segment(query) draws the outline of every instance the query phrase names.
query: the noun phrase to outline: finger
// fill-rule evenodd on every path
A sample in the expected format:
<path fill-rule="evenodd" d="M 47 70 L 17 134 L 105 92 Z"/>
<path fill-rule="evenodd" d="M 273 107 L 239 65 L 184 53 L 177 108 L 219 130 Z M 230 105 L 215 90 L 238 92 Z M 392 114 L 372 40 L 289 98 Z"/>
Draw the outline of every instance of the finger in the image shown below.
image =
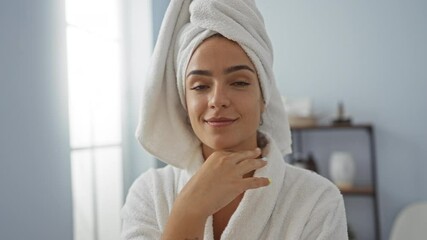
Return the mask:
<path fill-rule="evenodd" d="M 249 177 L 251 178 L 246 178 L 242 179 L 242 183 L 244 190 L 245 191 L 249 189 L 256 189 L 258 188 L 267 186 L 271 184 L 271 180 L 269 178 L 261 177 Z"/>
<path fill-rule="evenodd" d="M 237 164 L 238 168 L 237 169 L 238 173 L 242 176 L 252 171 L 263 167 L 267 165 L 267 161 L 266 161 L 262 159 L 247 159 L 242 161 Z"/>
<path fill-rule="evenodd" d="M 253 150 L 234 152 L 232 153 L 228 156 L 233 163 L 237 164 L 242 161 L 248 159 L 253 159 L 257 157 L 261 154 L 261 149 L 257 148 Z"/>

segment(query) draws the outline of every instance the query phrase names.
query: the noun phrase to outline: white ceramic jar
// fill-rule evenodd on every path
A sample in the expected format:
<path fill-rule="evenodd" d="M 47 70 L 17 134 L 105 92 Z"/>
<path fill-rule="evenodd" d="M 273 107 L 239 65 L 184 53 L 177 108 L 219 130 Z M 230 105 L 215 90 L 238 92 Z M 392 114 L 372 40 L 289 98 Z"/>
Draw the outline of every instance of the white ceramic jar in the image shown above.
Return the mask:
<path fill-rule="evenodd" d="M 355 166 L 354 161 L 351 154 L 347 152 L 342 152 L 338 151 L 332 153 L 330 159 L 330 165 L 329 167 L 331 180 L 340 188 L 350 188 L 353 186 L 354 182 L 355 170 Z"/>

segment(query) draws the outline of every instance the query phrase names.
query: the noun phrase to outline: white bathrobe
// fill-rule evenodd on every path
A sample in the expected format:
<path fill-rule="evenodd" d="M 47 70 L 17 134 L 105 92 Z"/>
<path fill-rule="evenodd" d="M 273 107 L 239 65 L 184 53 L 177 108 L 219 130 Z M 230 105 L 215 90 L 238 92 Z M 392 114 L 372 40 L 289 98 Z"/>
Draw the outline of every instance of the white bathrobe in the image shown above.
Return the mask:
<path fill-rule="evenodd" d="M 275 240 L 279 239 L 294 240 L 343 240 L 348 239 L 346 220 L 343 198 L 336 186 L 323 177 L 313 172 L 294 167 L 285 163 L 279 150 L 273 140 L 269 137 L 269 144 L 263 149 L 263 156 L 267 157 L 268 165 L 255 172 L 255 176 L 262 176 L 271 178 L 272 182 L 269 186 L 257 189 L 246 191 L 242 200 L 230 220 L 221 237 L 224 240 Z M 175 199 L 183 187 L 195 172 L 191 170 L 186 170 L 170 166 L 159 169 L 152 169 L 140 176 L 131 187 L 122 211 L 123 224 L 122 239 L 131 240 L 137 240 L 160 239 L 166 224 Z M 204 236 L 204 240 L 214 240 L 213 233 L 212 216 L 206 221 Z M 196 151 L 191 157 L 201 165 L 203 161 L 201 151 Z"/>
<path fill-rule="evenodd" d="M 184 186 L 203 163 L 200 142 L 186 120 L 184 79 L 187 66 L 194 49 L 207 38 L 217 33 L 239 44 L 251 60 L 256 68 L 265 104 L 265 110 L 262 114 L 263 123 L 258 130 L 267 136 L 269 143 L 263 150 L 263 156 L 267 158 L 268 165 L 255 171 L 255 176 L 269 177 L 272 181 L 269 186 L 247 191 L 222 234 L 221 239 L 240 240 L 285 239 L 289 240 L 308 239 L 341 240 L 347 239 L 346 220 L 342 196 L 336 187 L 326 179 L 314 173 L 289 166 L 284 163 L 282 156 L 291 152 L 291 139 L 288 121 L 275 80 L 273 69 L 273 49 L 265 28 L 263 19 L 253 0 L 171 0 L 162 24 L 147 77 L 144 81 L 140 118 L 136 135 L 139 141 L 146 151 L 170 165 L 162 169 L 148 171 L 135 181 L 128 194 L 122 213 L 123 223 L 122 238 L 127 240 L 160 239 L 176 197 Z M 213 239 L 212 216 L 206 221 L 204 239 L 209 240 Z"/>

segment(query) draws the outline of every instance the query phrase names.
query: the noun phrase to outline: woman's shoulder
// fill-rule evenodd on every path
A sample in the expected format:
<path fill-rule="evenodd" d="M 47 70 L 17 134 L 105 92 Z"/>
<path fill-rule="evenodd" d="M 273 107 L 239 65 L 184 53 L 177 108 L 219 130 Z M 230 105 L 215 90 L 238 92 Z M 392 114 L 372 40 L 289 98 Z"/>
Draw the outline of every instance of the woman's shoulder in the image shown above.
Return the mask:
<path fill-rule="evenodd" d="M 129 189 L 123 209 L 124 217 L 127 213 L 131 215 L 136 211 L 143 211 L 143 206 L 148 207 L 156 212 L 162 212 L 162 209 L 168 209 L 169 205 L 175 199 L 177 190 L 177 184 L 180 180 L 183 170 L 170 166 L 166 166 L 158 169 L 150 169 L 140 175 L 133 183 Z"/>
<path fill-rule="evenodd" d="M 177 184 L 184 174 L 184 170 L 168 165 L 161 168 L 151 168 L 145 172 L 140 175 L 133 183 L 129 191 L 131 192 L 134 191 L 138 192 L 147 191 L 159 191 L 172 190 L 175 185 Z"/>
<path fill-rule="evenodd" d="M 335 199 L 342 198 L 342 196 L 337 186 L 328 179 L 322 176 L 315 172 L 286 164 L 286 170 L 284 182 L 284 189 L 288 190 L 293 191 L 299 195 L 307 195 L 311 196 L 316 195 L 326 195 Z"/>
<path fill-rule="evenodd" d="M 138 178 L 135 180 L 134 184 L 153 181 L 158 180 L 166 180 L 172 177 L 176 174 L 180 172 L 180 169 L 178 169 L 170 165 L 166 165 L 165 167 L 159 168 L 151 168 L 144 172 L 140 174 Z"/>
<path fill-rule="evenodd" d="M 302 239 L 345 239 L 346 231 L 346 224 L 343 197 L 336 185 L 326 178 L 314 172 L 296 167 L 286 164 L 285 171 L 285 175 L 281 192 L 275 211 L 274 218 L 278 221 L 282 219 L 285 238 L 290 239 L 298 235 Z"/>
<path fill-rule="evenodd" d="M 182 174 L 183 170 L 178 169 L 171 166 L 167 166 L 159 169 L 150 169 L 143 173 L 135 180 L 130 188 L 121 211 L 121 215 L 123 220 L 123 229 L 124 234 L 135 234 L 135 229 L 141 229 L 139 231 L 147 235 L 149 231 L 153 232 L 160 233 L 160 228 L 157 224 L 162 224 L 166 222 L 174 200 L 176 195 L 176 183 Z"/>

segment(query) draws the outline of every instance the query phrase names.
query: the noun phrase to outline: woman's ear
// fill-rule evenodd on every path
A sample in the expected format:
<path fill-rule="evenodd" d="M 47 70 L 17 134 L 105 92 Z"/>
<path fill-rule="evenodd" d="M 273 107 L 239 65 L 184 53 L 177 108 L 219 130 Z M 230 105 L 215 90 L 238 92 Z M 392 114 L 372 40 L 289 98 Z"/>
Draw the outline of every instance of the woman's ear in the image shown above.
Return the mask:
<path fill-rule="evenodd" d="M 260 108 L 261 110 L 261 114 L 264 113 L 265 109 L 265 103 L 264 99 L 261 99 L 260 106 L 261 104 Z"/>
<path fill-rule="evenodd" d="M 189 118 L 189 116 L 187 113 L 185 120 L 186 124 L 190 126 L 191 126 L 191 122 Z"/>

